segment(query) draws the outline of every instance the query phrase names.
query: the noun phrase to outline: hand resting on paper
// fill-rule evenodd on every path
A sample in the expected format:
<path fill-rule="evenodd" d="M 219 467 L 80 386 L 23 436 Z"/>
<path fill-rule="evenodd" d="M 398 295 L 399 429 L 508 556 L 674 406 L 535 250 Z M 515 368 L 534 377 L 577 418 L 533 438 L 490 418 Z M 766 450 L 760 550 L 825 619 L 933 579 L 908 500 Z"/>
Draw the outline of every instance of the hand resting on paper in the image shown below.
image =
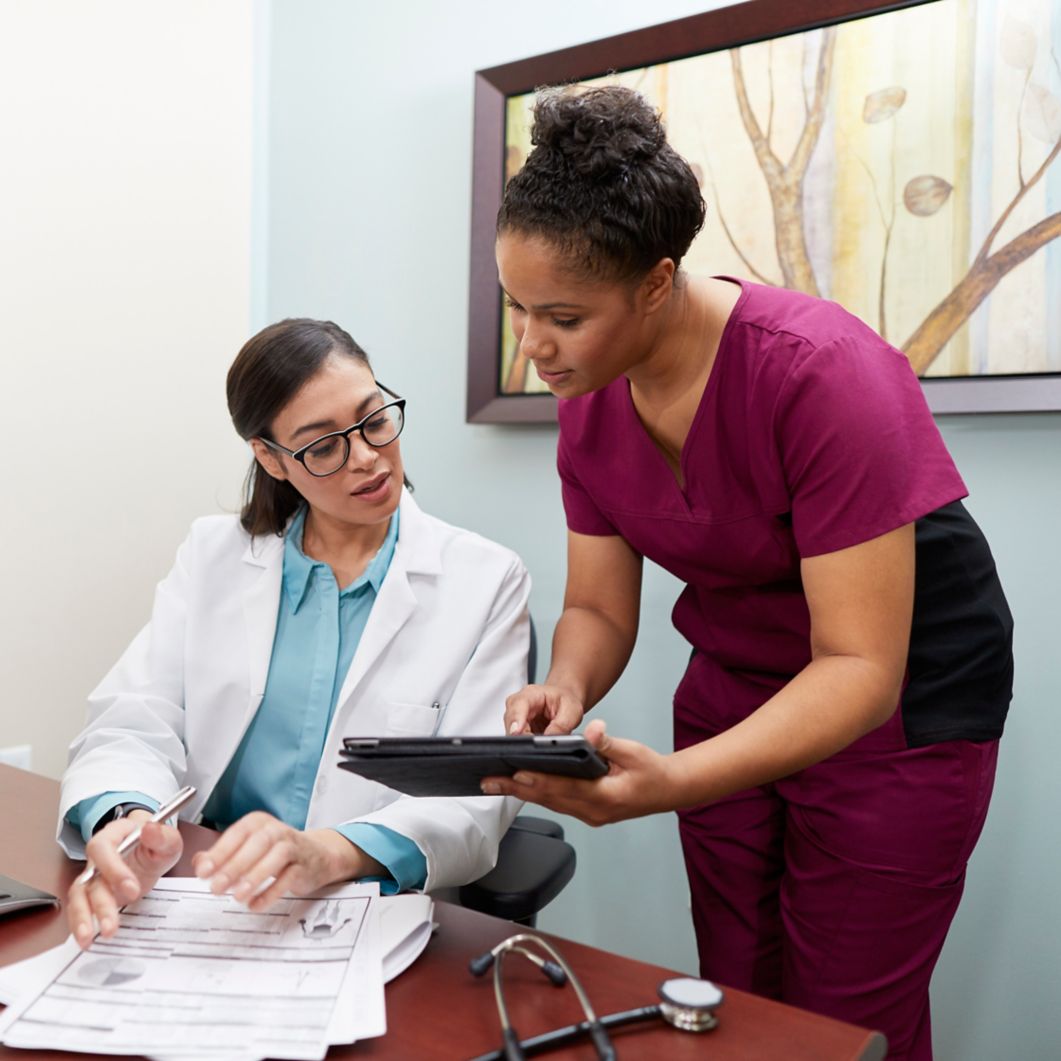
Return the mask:
<path fill-rule="evenodd" d="M 305 895 L 334 882 L 388 874 L 385 867 L 333 829 L 297 830 L 264 812 L 253 812 L 236 821 L 208 850 L 196 854 L 191 861 L 198 877 L 209 881 L 213 894 L 230 893 L 254 912 L 264 911 L 285 894 Z M 68 893 L 67 916 L 71 931 L 82 948 L 88 947 L 95 935 L 94 918 L 104 939 L 117 932 L 119 907 L 143 897 L 180 858 L 184 843 L 176 827 L 148 821 L 150 812 L 134 811 L 129 817 L 109 824 L 86 844 L 86 855 L 98 868 L 98 874 L 87 886 L 75 883 Z M 117 847 L 141 822 L 145 822 L 139 846 L 124 859 L 117 854 Z"/>
<path fill-rule="evenodd" d="M 119 907 L 140 898 L 150 890 L 161 876 L 177 862 L 183 850 L 183 841 L 176 827 L 149 821 L 151 813 L 145 810 L 134 810 L 129 816 L 108 824 L 89 840 L 86 846 L 86 857 L 97 867 L 98 873 L 87 886 L 75 881 L 68 893 L 66 910 L 69 927 L 80 947 L 86 948 L 94 938 L 93 917 L 98 922 L 100 934 L 106 938 L 117 932 Z M 140 844 L 125 858 L 117 854 L 117 848 L 123 839 L 143 823 Z"/>
<path fill-rule="evenodd" d="M 192 862 L 197 877 L 210 882 L 211 891 L 218 895 L 228 892 L 254 912 L 265 911 L 288 892 L 300 897 L 334 882 L 387 875 L 387 869 L 333 829 L 296 830 L 266 812 L 252 812 L 231 825 L 211 848 L 194 856 Z"/>

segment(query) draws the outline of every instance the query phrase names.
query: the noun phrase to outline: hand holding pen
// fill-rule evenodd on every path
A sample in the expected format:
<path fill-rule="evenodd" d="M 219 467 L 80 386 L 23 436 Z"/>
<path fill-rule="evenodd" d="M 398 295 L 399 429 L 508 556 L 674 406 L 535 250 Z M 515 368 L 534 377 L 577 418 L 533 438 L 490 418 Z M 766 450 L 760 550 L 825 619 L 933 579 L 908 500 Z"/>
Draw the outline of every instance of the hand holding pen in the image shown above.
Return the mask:
<path fill-rule="evenodd" d="M 183 841 L 176 828 L 164 823 L 195 795 L 195 788 L 185 788 L 152 815 L 124 818 L 107 825 L 87 842 L 86 851 L 90 864 L 74 882 L 68 893 L 67 916 L 70 928 L 80 946 L 87 947 L 95 935 L 93 920 L 97 922 L 101 936 L 108 937 L 117 932 L 119 907 L 136 900 L 152 888 L 158 879 L 178 860 L 183 849 Z"/>

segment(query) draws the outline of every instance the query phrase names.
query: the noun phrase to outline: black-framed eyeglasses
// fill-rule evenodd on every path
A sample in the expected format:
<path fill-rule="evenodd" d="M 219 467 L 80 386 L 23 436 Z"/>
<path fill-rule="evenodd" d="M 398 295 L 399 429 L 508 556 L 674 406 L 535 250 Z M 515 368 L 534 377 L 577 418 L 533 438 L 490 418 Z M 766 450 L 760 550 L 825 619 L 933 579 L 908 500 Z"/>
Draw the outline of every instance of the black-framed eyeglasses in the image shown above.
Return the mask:
<path fill-rule="evenodd" d="M 300 462 L 310 474 L 316 477 L 323 477 L 336 473 L 347 464 L 350 453 L 350 436 L 358 431 L 365 443 L 374 448 L 382 448 L 397 439 L 404 427 L 404 409 L 407 401 L 376 380 L 377 387 L 396 400 L 378 408 L 347 429 L 323 435 L 297 450 L 290 450 L 263 436 L 259 436 L 264 444 Z"/>

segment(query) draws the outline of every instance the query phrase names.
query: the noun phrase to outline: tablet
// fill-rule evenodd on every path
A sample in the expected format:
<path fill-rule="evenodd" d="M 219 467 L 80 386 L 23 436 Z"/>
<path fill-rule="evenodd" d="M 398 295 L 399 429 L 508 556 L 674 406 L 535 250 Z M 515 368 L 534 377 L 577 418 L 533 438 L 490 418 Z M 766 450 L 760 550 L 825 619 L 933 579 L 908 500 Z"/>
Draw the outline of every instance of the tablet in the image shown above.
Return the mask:
<path fill-rule="evenodd" d="M 480 781 L 487 776 L 510 776 L 520 769 L 587 779 L 597 778 L 609 772 L 607 763 L 583 737 L 574 735 L 552 736 L 527 735 L 508 737 L 437 737 L 345 738 L 339 767 L 413 796 L 452 796 L 481 795 Z"/>

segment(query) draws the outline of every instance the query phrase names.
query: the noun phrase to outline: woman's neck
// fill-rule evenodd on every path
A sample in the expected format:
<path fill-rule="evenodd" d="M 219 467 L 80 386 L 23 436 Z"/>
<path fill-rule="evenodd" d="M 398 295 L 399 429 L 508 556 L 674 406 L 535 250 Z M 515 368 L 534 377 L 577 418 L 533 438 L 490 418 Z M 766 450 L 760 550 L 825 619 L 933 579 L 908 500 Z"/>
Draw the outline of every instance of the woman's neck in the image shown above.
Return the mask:
<path fill-rule="evenodd" d="M 339 586 L 343 589 L 361 576 L 386 539 L 390 523 L 389 519 L 374 524 L 351 524 L 340 521 L 311 507 L 308 511 L 303 525 L 302 550 L 306 556 L 326 564 L 331 568 Z"/>
<path fill-rule="evenodd" d="M 724 281 L 686 277 L 680 287 L 676 287 L 648 355 L 627 374 L 634 392 L 648 407 L 665 408 L 692 392 L 701 393 L 714 362 L 725 325 L 740 294 L 740 287 Z"/>
<path fill-rule="evenodd" d="M 646 431 L 661 452 L 682 487 L 681 453 L 698 410 L 716 358 L 725 326 L 740 294 L 739 286 L 712 279 L 696 280 L 689 278 L 674 294 L 674 299 L 646 358 L 628 374 L 634 408 Z"/>

